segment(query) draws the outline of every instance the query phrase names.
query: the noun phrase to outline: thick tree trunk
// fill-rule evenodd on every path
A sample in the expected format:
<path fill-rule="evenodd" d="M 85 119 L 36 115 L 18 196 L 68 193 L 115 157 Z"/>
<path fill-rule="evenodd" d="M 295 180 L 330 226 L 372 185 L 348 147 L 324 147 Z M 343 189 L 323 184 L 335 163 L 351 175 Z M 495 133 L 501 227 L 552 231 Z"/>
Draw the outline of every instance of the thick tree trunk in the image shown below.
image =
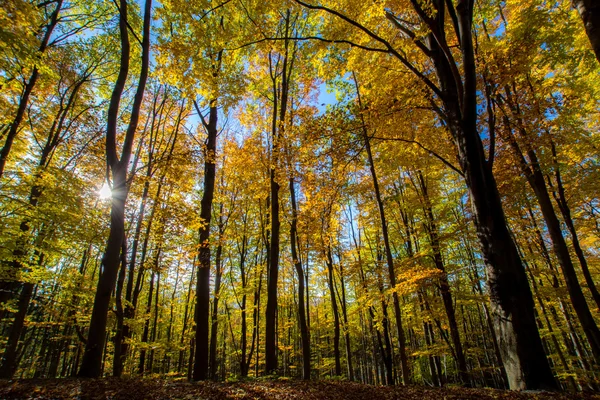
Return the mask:
<path fill-rule="evenodd" d="M 546 357 L 535 321 L 533 300 L 527 277 L 514 243 L 508 231 L 495 179 L 485 164 L 481 142 L 475 131 L 471 129 L 470 134 L 458 139 L 466 151 L 461 153 L 461 163 L 465 172 L 473 203 L 478 237 L 481 241 L 484 258 L 488 272 L 488 282 L 494 325 L 511 389 L 540 388 L 555 389 L 556 385 Z"/>
<path fill-rule="evenodd" d="M 477 76 L 472 31 L 474 1 L 460 0 L 456 3 L 443 0 L 428 1 L 426 9 L 419 1 L 411 1 L 412 7 L 429 33 L 423 40 L 415 38 L 415 42 L 424 55 L 431 60 L 437 77 L 438 85 L 434 84 L 423 72 L 418 69 L 387 41 L 356 21 L 339 12 L 323 6 L 312 5 L 300 0 L 294 1 L 310 9 L 323 10 L 352 24 L 380 43 L 419 79 L 442 103 L 444 107 L 433 106 L 452 134 L 473 206 L 473 214 L 487 270 L 494 323 L 498 336 L 511 389 L 556 389 L 557 385 L 545 354 L 535 320 L 533 298 L 522 262 L 508 230 L 499 192 L 490 165 L 486 160 L 481 138 L 477 129 Z M 408 29 L 389 11 L 386 17 L 405 34 Z M 447 39 L 447 27 L 454 27 L 451 47 Z M 450 48 L 457 46 L 461 54 L 458 63 Z M 446 18 L 446 10 L 451 17 Z"/>
<path fill-rule="evenodd" d="M 279 194 L 280 186 L 277 180 L 277 173 L 279 162 L 279 142 L 284 130 L 288 99 L 289 81 L 291 71 L 288 70 L 288 41 L 285 39 L 285 53 L 283 61 L 281 84 L 278 85 L 277 78 L 278 72 L 276 66 L 274 71 L 270 56 L 270 71 L 272 79 L 273 107 L 271 141 L 272 139 L 270 178 L 270 215 L 271 219 L 267 285 L 267 300 L 265 322 L 265 369 L 267 374 L 276 373 L 278 368 L 276 318 L 277 320 L 277 290 L 279 270 L 280 232 L 280 209 Z M 289 27 L 289 10 L 286 19 L 286 38 Z"/>
<path fill-rule="evenodd" d="M 598 62 L 600 62 L 600 4 L 595 0 L 572 0 L 572 5 L 578 12 L 583 22 L 585 30 Z"/>
<path fill-rule="evenodd" d="M 429 34 L 428 43 L 441 88 L 440 95 L 444 104 L 444 117 L 453 136 L 459 155 L 459 160 L 471 198 L 477 234 L 482 246 L 483 255 L 488 274 L 488 284 L 494 324 L 511 389 L 556 389 L 557 385 L 546 357 L 535 319 L 533 298 L 523 264 L 508 229 L 497 185 L 491 169 L 486 161 L 482 142 L 477 129 L 477 98 L 475 61 L 471 26 L 473 11 L 472 4 L 461 0 L 456 8 L 464 73 L 464 80 L 457 82 L 452 66 L 438 42 L 441 38 L 438 32 L 443 32 L 445 2 L 438 0 L 436 6 L 438 12 L 433 23 L 439 35 Z"/>
<path fill-rule="evenodd" d="M 265 369 L 267 374 L 275 373 L 277 370 L 276 327 L 277 303 L 277 289 L 279 269 L 279 238 L 280 230 L 279 207 L 279 185 L 276 180 L 275 174 L 275 169 L 271 169 L 270 175 L 271 195 L 271 208 L 270 212 L 271 220 L 268 273 L 267 286 L 267 300 L 265 320 Z"/>
<path fill-rule="evenodd" d="M 107 321 L 107 316 L 111 295 L 114 289 L 120 264 L 121 248 L 125 233 L 124 223 L 125 193 L 125 168 L 119 168 L 113 171 L 113 192 L 110 231 L 106 249 L 102 261 L 103 270 L 98 281 L 86 345 L 79 376 L 84 377 L 100 377 Z"/>

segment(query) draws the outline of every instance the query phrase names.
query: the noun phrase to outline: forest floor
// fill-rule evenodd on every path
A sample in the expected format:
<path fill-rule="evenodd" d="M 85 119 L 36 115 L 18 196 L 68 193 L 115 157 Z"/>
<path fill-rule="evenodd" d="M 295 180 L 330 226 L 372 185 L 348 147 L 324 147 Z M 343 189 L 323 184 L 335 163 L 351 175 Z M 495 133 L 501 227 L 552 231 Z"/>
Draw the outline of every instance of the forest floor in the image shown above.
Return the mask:
<path fill-rule="evenodd" d="M 374 386 L 342 381 L 318 381 L 308 382 L 291 380 L 279 381 L 247 381 L 231 383 L 218 383 L 212 382 L 192 383 L 163 379 L 122 379 L 110 378 L 85 380 L 75 379 L 44 379 L 0 380 L 0 399 L 124 399 L 128 400 L 147 399 L 285 399 L 371 400 L 388 399 L 413 400 L 504 399 L 516 400 L 527 399 L 549 400 L 586 399 L 600 399 L 600 394 L 576 394 L 537 392 L 519 392 L 488 389 L 469 389 L 456 387 L 434 388 L 419 386 L 387 387 Z"/>

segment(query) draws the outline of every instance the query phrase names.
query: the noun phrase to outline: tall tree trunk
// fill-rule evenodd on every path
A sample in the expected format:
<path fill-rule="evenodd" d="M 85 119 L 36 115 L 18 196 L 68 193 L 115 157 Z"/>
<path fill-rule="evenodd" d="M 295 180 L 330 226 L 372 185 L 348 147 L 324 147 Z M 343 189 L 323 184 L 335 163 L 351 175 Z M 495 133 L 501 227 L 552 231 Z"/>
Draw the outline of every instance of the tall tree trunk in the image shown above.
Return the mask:
<path fill-rule="evenodd" d="M 352 359 L 352 354 L 350 336 L 349 328 L 347 307 L 346 296 L 346 291 L 344 277 L 344 270 L 340 255 L 340 279 L 341 297 L 340 302 L 342 310 L 343 323 L 346 355 L 347 367 L 348 379 L 353 382 L 354 378 L 354 371 Z"/>
<path fill-rule="evenodd" d="M 326 262 L 328 273 L 328 283 L 334 320 L 334 349 L 335 371 L 335 376 L 341 376 L 341 370 L 340 351 L 339 347 L 340 343 L 340 323 L 338 307 L 335 292 L 335 284 L 333 274 L 333 261 L 331 251 L 331 244 L 327 244 L 327 249 Z"/>
<path fill-rule="evenodd" d="M 466 361 L 458 329 L 452 296 L 447 274 L 441 252 L 441 246 L 437 226 L 434 219 L 433 210 L 426 183 L 421 171 L 417 173 L 424 205 L 424 211 L 427 222 L 426 227 L 433 252 L 434 263 L 436 267 L 441 273 L 439 280 L 440 292 L 448 320 L 453 347 L 453 354 L 456 360 L 459 372 L 460 379 L 463 384 L 470 386 L 470 378 L 468 372 Z"/>
<path fill-rule="evenodd" d="M 423 40 L 415 38 L 415 44 L 432 63 L 438 84 L 431 81 L 428 76 L 418 69 L 399 51 L 389 42 L 356 21 L 333 9 L 318 5 L 312 5 L 300 0 L 294 1 L 310 9 L 323 10 L 350 23 L 378 42 L 404 66 L 408 68 L 437 99 L 441 100 L 442 107 L 432 104 L 439 117 L 449 129 L 454 141 L 460 164 L 471 198 L 476 228 L 488 274 L 488 283 L 494 324 L 501 346 L 504 363 L 511 389 L 558 389 L 554 378 L 536 325 L 533 297 L 522 262 L 508 229 L 497 184 L 485 154 L 481 137 L 477 129 L 478 112 L 477 75 L 472 31 L 474 2 L 469 0 L 459 0 L 455 6 L 453 1 L 435 0 L 427 3 L 427 8 L 418 1 L 410 2 L 422 24 L 429 32 Z M 401 20 L 388 11 L 385 16 L 404 34 L 410 31 Z M 447 41 L 447 27 L 453 28 L 452 46 Z M 453 45 L 461 53 L 459 62 L 451 49 Z"/>
<path fill-rule="evenodd" d="M 395 289 L 396 281 L 395 268 L 389 238 L 387 222 L 382 197 L 376 172 L 370 144 L 370 139 L 368 135 L 366 124 L 362 113 L 364 109 L 356 76 L 353 74 L 354 81 L 356 89 L 361 121 L 363 137 L 367 154 L 371 176 L 380 218 L 386 261 L 388 268 L 390 287 Z M 394 290 L 392 295 L 399 345 L 403 383 L 408 385 L 411 380 L 408 359 L 406 352 L 406 343 L 402 320 L 400 305 L 397 291 Z"/>
<path fill-rule="evenodd" d="M 571 214 L 570 208 L 567 201 L 560 171 L 560 167 L 557 160 L 556 146 L 555 146 L 554 142 L 551 142 L 552 153 L 554 161 L 554 168 L 556 184 L 556 191 L 551 187 L 553 196 L 558 204 L 565 223 L 571 235 L 573 247 L 579 261 L 587 285 L 598 310 L 600 310 L 600 293 L 597 288 L 591 274 L 582 248 L 581 247 Z"/>
<path fill-rule="evenodd" d="M 563 274 L 572 304 L 579 319 L 597 364 L 600 364 L 600 331 L 589 308 L 578 280 L 576 272 L 570 256 L 569 250 L 561 230 L 560 223 L 553 206 L 537 156 L 533 149 L 528 149 L 527 153 L 529 164 L 526 160 L 511 130 L 510 122 L 506 116 L 503 120 L 507 126 L 507 138 L 515 156 L 529 184 L 534 192 L 552 241 L 553 247 Z M 519 129 L 523 138 L 527 136 L 522 125 Z"/>
<path fill-rule="evenodd" d="M 460 1 L 454 10 L 459 28 L 459 40 L 462 56 L 464 80 L 457 83 L 452 67 L 457 68 L 453 60 L 449 60 L 438 42 L 442 38 L 430 33 L 428 41 L 441 87 L 441 95 L 445 110 L 445 117 L 458 149 L 460 165 L 470 192 L 478 237 L 481 242 L 484 259 L 488 273 L 488 283 L 494 323 L 511 389 L 556 389 L 557 385 L 546 357 L 535 319 L 533 298 L 525 270 L 513 240 L 509 233 L 496 181 L 485 157 L 482 141 L 477 128 L 477 78 L 472 36 L 473 2 Z M 438 32 L 444 32 L 445 4 L 442 0 L 437 0 L 435 26 Z"/>
<path fill-rule="evenodd" d="M 241 352 L 240 361 L 240 375 L 245 378 L 248 374 L 250 362 L 250 358 L 248 355 L 248 346 L 247 333 L 248 329 L 247 318 L 247 299 L 248 273 L 246 266 L 248 243 L 247 226 L 248 228 L 248 207 L 243 212 L 242 218 L 243 222 L 241 245 L 241 249 L 238 244 L 240 260 L 240 274 L 243 294 L 242 295 L 242 301 L 240 306 L 241 320 L 240 345 Z"/>
<path fill-rule="evenodd" d="M 121 52 L 120 69 L 111 98 L 107 117 L 106 150 L 107 163 L 113 175 L 113 183 L 110 230 L 104 257 L 102 262 L 104 270 L 100 277 L 98 282 L 86 345 L 79 376 L 93 378 L 99 377 L 102 369 L 102 357 L 106 335 L 107 316 L 111 294 L 115 287 L 119 265 L 121 246 L 125 232 L 124 222 L 127 193 L 127 170 L 139 117 L 140 109 L 148 76 L 150 43 L 151 0 L 145 0 L 144 13 L 141 70 L 130 118 L 120 158 L 118 158 L 116 142 L 120 99 L 126 83 L 129 69 L 130 53 L 130 47 L 128 33 L 127 0 L 120 0 L 119 17 L 119 28 L 121 39 Z"/>
<path fill-rule="evenodd" d="M 298 279 L 298 323 L 300 328 L 302 352 L 303 372 L 302 376 L 304 380 L 309 380 L 311 373 L 311 357 L 310 340 L 308 332 L 308 328 L 306 318 L 305 299 L 304 270 L 302 265 L 302 261 L 298 252 L 297 246 L 300 248 L 297 233 L 297 222 L 298 214 L 296 200 L 296 196 L 294 184 L 294 178 L 290 176 L 289 185 L 292 209 L 292 217 L 290 229 L 290 236 L 291 254 Z"/>
<path fill-rule="evenodd" d="M 135 277 L 135 273 L 140 237 L 150 190 L 150 181 L 156 171 L 154 160 L 159 127 L 155 125 L 156 116 L 161 113 L 167 98 L 166 93 L 157 111 L 156 104 L 161 91 L 159 86 L 154 96 L 150 138 L 148 145 L 148 157 L 146 175 L 143 188 L 138 217 L 135 229 L 129 265 L 127 273 L 127 286 L 125 295 L 126 303 L 124 307 L 122 326 L 120 327 L 122 334 L 115 337 L 115 353 L 119 353 L 119 357 L 114 357 L 115 369 L 119 375 L 128 355 L 129 345 L 128 341 L 134 333 L 128 322 L 134 319 L 137 305 L 137 301 L 144 272 L 142 268 L 143 260 L 140 264 L 137 281 Z M 144 258 L 156 208 L 159 201 L 164 181 L 169 168 L 181 123 L 184 110 L 184 104 L 182 104 L 176 122 L 175 128 L 171 137 L 165 164 L 166 166 L 160 177 L 156 194 L 156 199 L 147 225 L 142 254 Z M 134 162 L 132 168 L 138 163 Z"/>
<path fill-rule="evenodd" d="M 210 344 L 209 353 L 209 367 L 211 379 L 215 380 L 217 377 L 217 368 L 216 357 L 218 326 L 218 313 L 220 289 L 222 276 L 221 256 L 222 252 L 223 244 L 222 245 L 224 231 L 223 212 L 223 204 L 220 204 L 219 212 L 218 233 L 219 233 L 215 259 L 215 276 L 214 291 L 213 306 L 211 318 Z"/>
<path fill-rule="evenodd" d="M 277 65 L 273 65 L 272 54 L 269 54 L 269 70 L 272 82 L 273 107 L 271 135 L 270 200 L 270 214 L 271 220 L 267 283 L 267 299 L 265 321 L 265 370 L 267 374 L 276 373 L 278 368 L 276 319 L 277 321 L 277 292 L 279 269 L 280 231 L 280 209 L 279 194 L 280 186 L 277 180 L 277 173 L 279 165 L 280 140 L 283 136 L 285 128 L 289 88 L 293 64 L 293 58 L 289 60 L 289 45 L 288 34 L 290 27 L 290 11 L 288 10 L 285 19 L 285 30 L 284 51 L 281 71 L 278 70 L 279 58 Z M 277 81 L 281 74 L 281 83 Z"/>
<path fill-rule="evenodd" d="M 203 121 L 208 135 L 205 153 L 204 174 L 204 192 L 202 197 L 200 214 L 203 224 L 199 233 L 199 246 L 196 295 L 196 306 L 195 319 L 196 323 L 194 368 L 193 373 L 193 380 L 203 380 L 208 378 L 209 356 L 209 310 L 210 278 L 210 227 L 212 212 L 212 204 L 214 195 L 216 168 L 216 151 L 217 123 L 218 116 L 216 100 L 211 100 L 208 124 Z M 196 106 L 198 113 L 202 116 L 200 110 Z"/>

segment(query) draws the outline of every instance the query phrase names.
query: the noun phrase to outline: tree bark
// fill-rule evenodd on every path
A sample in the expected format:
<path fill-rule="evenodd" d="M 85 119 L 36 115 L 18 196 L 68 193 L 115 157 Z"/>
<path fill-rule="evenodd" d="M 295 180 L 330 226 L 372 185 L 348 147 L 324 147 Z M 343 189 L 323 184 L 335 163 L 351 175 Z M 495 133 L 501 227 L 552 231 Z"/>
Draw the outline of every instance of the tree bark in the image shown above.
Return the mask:
<path fill-rule="evenodd" d="M 283 136 L 285 128 L 289 88 L 293 64 L 293 59 L 289 60 L 288 49 L 289 45 L 288 34 L 290 27 L 290 13 L 288 9 L 285 19 L 285 30 L 284 51 L 281 72 L 272 62 L 272 55 L 269 53 L 269 70 L 272 82 L 273 108 L 271 134 L 270 199 L 270 214 L 271 220 L 267 283 L 267 299 L 265 321 L 265 370 L 267 374 L 276 373 L 278 369 L 277 340 L 277 332 L 276 328 L 278 296 L 277 292 L 279 268 L 280 234 L 280 209 L 279 194 L 280 186 L 277 180 L 277 173 L 279 165 L 280 140 Z M 281 81 L 278 85 L 278 75 L 281 75 Z"/>
<path fill-rule="evenodd" d="M 462 80 L 456 81 L 456 66 L 440 46 L 439 41 L 447 45 L 443 37 L 445 9 L 447 2 L 436 0 L 437 15 L 430 23 L 434 31 L 428 35 L 428 43 L 440 85 L 440 96 L 445 108 L 443 115 L 455 141 L 459 156 L 459 163 L 464 174 L 471 198 L 477 234 L 482 246 L 483 255 L 488 274 L 488 282 L 492 313 L 510 389 L 558 389 L 546 357 L 535 319 L 533 298 L 524 267 L 508 228 L 496 182 L 485 156 L 482 141 L 477 130 L 477 78 L 472 35 L 473 3 L 461 0 L 453 11 L 457 17 L 458 33 L 464 71 Z"/>
<path fill-rule="evenodd" d="M 212 214 L 212 205 L 214 194 L 216 170 L 216 152 L 217 124 L 218 118 L 216 100 L 211 101 L 209 119 L 208 123 L 204 123 L 208 135 L 204 159 L 204 191 L 201 203 L 200 217 L 204 225 L 200 228 L 196 294 L 196 305 L 195 320 L 196 324 L 195 341 L 195 351 L 193 375 L 193 380 L 206 380 L 209 376 L 209 305 L 210 283 L 210 226 Z M 197 111 L 201 114 L 197 106 Z"/>
<path fill-rule="evenodd" d="M 127 168 L 136 131 L 149 68 L 150 36 L 150 27 L 152 0 L 145 0 L 144 13 L 141 71 L 120 160 L 117 156 L 117 149 L 116 140 L 120 99 L 126 83 L 129 69 L 130 53 L 130 47 L 127 26 L 127 0 L 120 0 L 119 19 L 119 28 L 121 39 L 121 52 L 120 69 L 110 101 L 107 119 L 108 119 L 106 138 L 106 157 L 108 165 L 113 175 L 113 183 L 110 230 L 103 262 L 104 271 L 99 277 L 85 350 L 79 374 L 80 377 L 96 378 L 100 376 L 102 371 L 102 355 L 105 345 L 107 317 L 111 294 L 115 287 L 119 266 L 121 246 L 125 232 L 124 222 L 127 193 Z"/>
<path fill-rule="evenodd" d="M 298 322 L 301 336 L 301 340 L 303 367 L 303 372 L 302 376 L 304 380 L 309 380 L 311 373 L 311 355 L 310 342 L 306 318 L 305 299 L 304 271 L 301 258 L 297 250 L 298 241 L 297 232 L 297 220 L 298 216 L 294 183 L 294 178 L 290 176 L 289 185 L 292 209 L 292 217 L 290 229 L 290 236 L 291 252 L 292 258 L 298 279 Z"/>
<path fill-rule="evenodd" d="M 571 235 L 573 247 L 579 261 L 586 283 L 598 310 L 600 310 L 600 293 L 596 286 L 589 269 L 586 258 L 580 244 L 578 236 L 566 197 L 559 166 L 557 159 L 556 147 L 553 141 L 551 145 L 554 162 L 554 168 L 556 184 L 556 191 L 551 187 L 553 195 L 558 205 L 566 225 Z"/>
<path fill-rule="evenodd" d="M 589 308 L 578 280 L 576 272 L 570 256 L 569 250 L 561 230 L 560 223 L 553 206 L 536 154 L 532 148 L 527 151 L 529 164 L 526 160 L 511 130 L 510 122 L 506 116 L 504 120 L 508 130 L 507 138 L 515 156 L 525 176 L 535 195 L 552 241 L 553 247 L 561 268 L 573 307 L 581 323 L 584 332 L 589 343 L 596 362 L 600 365 L 600 331 Z M 521 136 L 526 136 L 524 128 L 520 126 Z"/>
<path fill-rule="evenodd" d="M 220 204 L 218 230 L 219 235 L 215 258 L 215 276 L 213 306 L 211 318 L 210 344 L 209 353 L 209 367 L 211 379 L 215 380 L 217 377 L 217 365 L 216 358 L 218 326 L 218 312 L 220 291 L 222 275 L 221 256 L 222 255 L 223 243 L 222 245 L 224 231 L 223 212 L 223 204 Z"/>
<path fill-rule="evenodd" d="M 340 345 L 340 325 L 339 312 L 335 292 L 335 284 L 333 274 L 333 261 L 331 251 L 331 244 L 327 244 L 326 262 L 328 274 L 328 286 L 330 294 L 332 309 L 334 320 L 334 349 L 335 371 L 335 376 L 341 376 Z"/>
<path fill-rule="evenodd" d="M 578 12 L 582 20 L 587 35 L 598 62 L 600 62 L 600 6 L 596 0 L 572 0 L 572 5 Z"/>

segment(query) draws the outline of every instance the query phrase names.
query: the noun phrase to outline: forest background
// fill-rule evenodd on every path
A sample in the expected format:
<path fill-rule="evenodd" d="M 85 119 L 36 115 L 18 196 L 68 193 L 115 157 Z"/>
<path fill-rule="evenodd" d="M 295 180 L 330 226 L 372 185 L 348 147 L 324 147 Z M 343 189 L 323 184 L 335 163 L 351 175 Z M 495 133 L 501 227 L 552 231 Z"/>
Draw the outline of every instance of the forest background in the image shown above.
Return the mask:
<path fill-rule="evenodd" d="M 344 379 L 372 384 L 454 385 L 518 389 L 599 390 L 600 354 L 600 295 L 596 283 L 600 275 L 599 116 L 600 13 L 591 1 L 406 0 L 386 1 L 230 0 L 214 1 L 2 0 L 0 12 L 0 314 L 1 377 L 175 376 L 198 380 L 231 380 L 274 376 L 310 379 Z"/>

